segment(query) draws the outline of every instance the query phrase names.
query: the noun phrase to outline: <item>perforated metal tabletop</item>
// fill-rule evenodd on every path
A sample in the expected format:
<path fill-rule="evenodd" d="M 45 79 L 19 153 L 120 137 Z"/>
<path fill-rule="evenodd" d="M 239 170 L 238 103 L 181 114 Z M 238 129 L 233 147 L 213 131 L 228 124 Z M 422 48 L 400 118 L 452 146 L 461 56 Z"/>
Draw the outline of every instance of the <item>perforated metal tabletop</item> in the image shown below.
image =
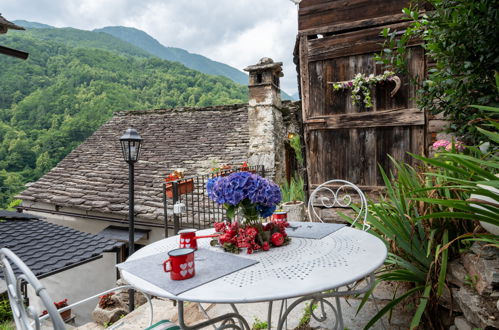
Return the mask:
<path fill-rule="evenodd" d="M 362 278 L 371 273 L 382 265 L 387 255 L 387 248 L 380 239 L 366 232 L 348 227 L 345 227 L 321 239 L 313 239 L 293 238 L 289 245 L 251 254 L 243 253 L 239 256 L 257 260 L 259 263 L 180 294 L 176 296 L 129 273 L 122 271 L 124 279 L 141 290 L 153 295 L 183 301 L 221 303 L 244 303 L 270 301 L 302 296 L 337 288 Z M 163 252 L 167 259 L 167 252 L 179 246 L 179 236 L 174 236 L 151 244 L 139 250 L 130 257 L 131 260 Z M 210 249 L 214 251 L 223 252 L 221 248 L 208 246 L 210 239 L 199 239 L 197 247 Z M 199 231 L 199 235 L 210 234 L 213 229 Z"/>

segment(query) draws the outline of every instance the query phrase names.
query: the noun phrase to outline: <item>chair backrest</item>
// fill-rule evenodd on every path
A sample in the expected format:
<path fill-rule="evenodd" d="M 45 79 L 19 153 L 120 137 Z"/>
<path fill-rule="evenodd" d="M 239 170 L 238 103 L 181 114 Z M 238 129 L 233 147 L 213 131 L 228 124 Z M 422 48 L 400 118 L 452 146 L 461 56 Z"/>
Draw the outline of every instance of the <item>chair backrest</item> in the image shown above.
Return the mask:
<path fill-rule="evenodd" d="M 0 251 L 0 267 L 3 271 L 4 279 L 6 283 L 8 295 L 15 323 L 17 329 L 40 329 L 40 312 L 30 306 L 26 307 L 24 303 L 21 289 L 23 282 L 32 286 L 34 291 L 43 303 L 52 321 L 53 328 L 57 330 L 61 330 L 66 328 L 64 323 L 52 300 L 44 287 L 29 268 L 17 255 L 7 248 L 2 248 Z M 17 269 L 15 273 L 13 266 Z"/>
<path fill-rule="evenodd" d="M 318 186 L 312 193 L 309 198 L 308 206 L 307 210 L 309 218 L 309 221 L 318 221 L 323 222 L 321 216 L 317 213 L 316 208 L 346 208 L 350 207 L 354 204 L 357 204 L 357 200 L 352 197 L 352 195 L 359 195 L 358 205 L 359 211 L 352 224 L 352 226 L 360 219 L 362 222 L 362 230 L 367 230 L 371 227 L 367 223 L 367 200 L 364 194 L 358 186 L 348 181 L 338 179 L 334 179 L 325 182 Z"/>

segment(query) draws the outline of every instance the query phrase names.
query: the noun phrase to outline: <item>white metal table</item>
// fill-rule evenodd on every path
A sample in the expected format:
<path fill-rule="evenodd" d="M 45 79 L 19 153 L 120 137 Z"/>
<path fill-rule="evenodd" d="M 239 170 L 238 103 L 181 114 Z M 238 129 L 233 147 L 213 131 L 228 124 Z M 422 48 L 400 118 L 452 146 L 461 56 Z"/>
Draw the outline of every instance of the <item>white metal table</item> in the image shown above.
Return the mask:
<path fill-rule="evenodd" d="M 122 270 L 123 278 L 137 288 L 152 295 L 179 301 L 179 322 L 183 329 L 199 329 L 213 323 L 232 318 L 237 319 L 241 326 L 222 324 L 221 328 L 231 327 L 240 329 L 248 326 L 247 322 L 238 314 L 235 303 L 269 302 L 269 316 L 268 325 L 271 326 L 270 318 L 273 301 L 301 297 L 288 307 L 280 317 L 278 329 L 281 329 L 289 312 L 301 302 L 311 300 L 320 302 L 323 311 L 325 302 L 332 308 L 337 319 L 338 315 L 333 306 L 323 298 L 330 297 L 338 297 L 347 293 L 351 294 L 360 293 L 359 290 L 340 292 L 333 290 L 369 276 L 369 285 L 373 285 L 374 279 L 373 272 L 382 265 L 387 255 L 387 248 L 380 239 L 366 232 L 349 227 L 345 227 L 321 239 L 292 238 L 291 243 L 283 247 L 273 248 L 265 252 L 256 252 L 250 255 L 243 253 L 239 256 L 259 261 L 259 263 L 177 295 L 172 294 L 142 279 Z M 231 304 L 235 312 L 214 319 L 209 323 L 205 323 L 190 327 L 186 326 L 183 321 L 183 301 L 210 303 L 226 303 Z M 174 236 L 153 243 L 135 252 L 128 260 L 132 260 L 159 253 L 169 251 L 179 246 L 179 236 Z M 197 248 L 205 248 L 220 252 L 224 250 L 209 245 L 210 239 L 199 239 Z M 336 320 L 336 327 L 343 329 L 343 320 Z M 200 235 L 212 233 L 213 229 L 199 231 Z"/>

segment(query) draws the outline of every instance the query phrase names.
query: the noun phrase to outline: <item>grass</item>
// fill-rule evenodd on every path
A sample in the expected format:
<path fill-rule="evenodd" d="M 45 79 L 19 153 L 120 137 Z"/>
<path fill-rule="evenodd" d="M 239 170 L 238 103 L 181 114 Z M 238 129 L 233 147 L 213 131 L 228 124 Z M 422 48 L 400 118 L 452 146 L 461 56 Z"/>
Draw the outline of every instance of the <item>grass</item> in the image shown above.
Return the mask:
<path fill-rule="evenodd" d="M 4 321 L 0 323 L 0 330 L 15 330 L 15 324 L 11 321 Z"/>
<path fill-rule="evenodd" d="M 265 321 L 262 321 L 255 317 L 254 322 L 251 329 L 254 330 L 260 330 L 267 329 L 268 325 L 269 324 Z"/>

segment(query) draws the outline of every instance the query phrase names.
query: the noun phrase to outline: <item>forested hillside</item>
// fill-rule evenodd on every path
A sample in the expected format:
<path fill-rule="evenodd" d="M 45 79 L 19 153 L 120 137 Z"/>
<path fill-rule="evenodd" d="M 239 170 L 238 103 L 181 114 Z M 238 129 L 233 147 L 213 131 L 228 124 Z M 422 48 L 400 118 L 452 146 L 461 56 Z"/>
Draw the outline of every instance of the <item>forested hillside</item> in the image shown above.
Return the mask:
<path fill-rule="evenodd" d="M 209 74 L 225 76 L 236 82 L 245 85 L 248 83 L 248 75 L 226 64 L 214 61 L 201 55 L 191 53 L 181 48 L 169 47 L 164 46 L 155 39 L 143 31 L 134 28 L 119 26 L 113 26 L 94 30 L 94 32 L 100 32 L 108 34 L 139 47 L 160 58 L 172 61 L 176 61 L 181 63 L 192 69 Z"/>
<path fill-rule="evenodd" d="M 73 47 L 54 36 L 50 38 L 42 38 L 40 34 L 27 31 L 0 36 L 0 44 L 29 52 L 29 58 L 25 61 L 0 55 L 0 208 L 5 207 L 14 193 L 21 190 L 26 182 L 34 181 L 58 162 L 118 110 L 161 108 L 184 106 L 203 106 L 247 102 L 247 91 L 245 86 L 238 85 L 226 78 L 206 75 L 189 69 L 182 65 L 149 56 L 140 49 L 129 45 L 125 53 L 121 51 L 124 42 L 109 35 L 101 34 L 106 39 L 99 41 L 108 45 L 108 50 L 91 48 L 95 41 L 86 41 L 78 31 L 73 29 L 64 29 L 75 38 Z M 61 29 L 43 29 L 49 33 L 61 33 Z"/>

